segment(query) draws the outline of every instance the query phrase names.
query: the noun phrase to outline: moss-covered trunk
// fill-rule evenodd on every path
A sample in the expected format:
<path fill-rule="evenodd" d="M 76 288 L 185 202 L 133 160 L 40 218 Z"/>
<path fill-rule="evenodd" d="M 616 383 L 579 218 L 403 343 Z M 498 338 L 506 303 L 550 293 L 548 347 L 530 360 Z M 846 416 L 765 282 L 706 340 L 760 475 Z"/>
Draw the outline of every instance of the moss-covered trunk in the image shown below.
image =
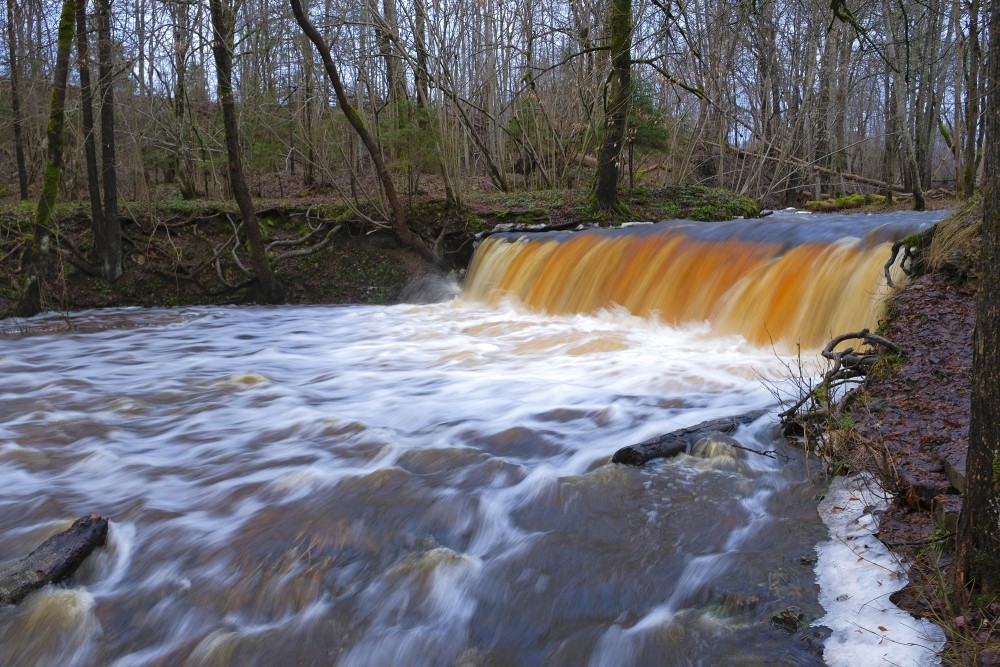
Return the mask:
<path fill-rule="evenodd" d="M 601 147 L 595 182 L 594 195 L 597 208 L 608 211 L 617 211 L 619 207 L 618 194 L 618 180 L 621 164 L 621 153 L 627 127 L 629 107 L 631 96 L 631 63 L 632 0 L 611 0 L 608 6 L 607 25 L 610 38 L 612 69 L 605 95 L 605 123 L 603 143 Z"/>
<path fill-rule="evenodd" d="M 64 0 L 58 28 L 57 57 L 50 103 L 50 112 L 47 130 L 47 162 L 44 173 L 41 192 L 33 224 L 33 244 L 28 275 L 15 308 L 15 313 L 22 317 L 28 317 L 41 311 L 43 303 L 42 286 L 51 262 L 53 240 L 52 219 L 62 174 L 66 90 L 75 25 L 76 0 Z"/>

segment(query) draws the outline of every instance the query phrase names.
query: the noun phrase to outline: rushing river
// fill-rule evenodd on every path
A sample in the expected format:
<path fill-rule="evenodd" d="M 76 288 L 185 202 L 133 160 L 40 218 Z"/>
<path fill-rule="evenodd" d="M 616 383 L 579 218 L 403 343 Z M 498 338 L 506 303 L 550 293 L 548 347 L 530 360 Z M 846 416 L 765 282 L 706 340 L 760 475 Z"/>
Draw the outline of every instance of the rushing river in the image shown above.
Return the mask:
<path fill-rule="evenodd" d="M 769 406 L 796 359 L 701 323 L 672 326 L 617 309 L 558 316 L 456 299 L 430 305 L 115 310 L 36 320 L 54 331 L 0 338 L 0 564 L 14 560 L 78 516 L 96 512 L 112 519 L 108 546 L 94 553 L 66 587 L 51 587 L 0 613 L 0 665 L 822 665 L 814 646 L 772 624 L 770 618 L 794 604 L 810 618 L 821 617 L 811 559 L 826 533 L 801 456 L 772 439 L 769 417 L 735 434 L 745 448 L 779 451 L 775 459 L 724 445 L 635 468 L 608 463 L 615 449 L 700 421 Z"/>

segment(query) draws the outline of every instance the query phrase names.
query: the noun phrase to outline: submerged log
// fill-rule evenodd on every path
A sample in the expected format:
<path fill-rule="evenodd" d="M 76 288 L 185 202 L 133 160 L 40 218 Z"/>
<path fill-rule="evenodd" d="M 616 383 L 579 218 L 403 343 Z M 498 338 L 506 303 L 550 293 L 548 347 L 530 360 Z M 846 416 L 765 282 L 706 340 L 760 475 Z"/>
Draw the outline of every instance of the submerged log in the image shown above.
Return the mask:
<path fill-rule="evenodd" d="M 692 426 L 679 429 L 665 435 L 655 437 L 640 443 L 619 449 L 612 457 L 612 462 L 640 466 L 653 459 L 671 457 L 688 451 L 691 446 L 699 440 L 715 433 L 729 434 L 736 431 L 738 427 L 751 423 L 766 414 L 769 410 L 758 410 L 741 415 L 727 417 L 706 421 Z"/>
<path fill-rule="evenodd" d="M 16 604 L 31 592 L 51 583 L 55 583 L 68 578 L 94 549 L 105 544 L 108 528 L 108 521 L 99 515 L 93 514 L 76 520 L 70 528 L 47 539 L 27 556 L 7 566 L 0 570 L 0 604 Z"/>

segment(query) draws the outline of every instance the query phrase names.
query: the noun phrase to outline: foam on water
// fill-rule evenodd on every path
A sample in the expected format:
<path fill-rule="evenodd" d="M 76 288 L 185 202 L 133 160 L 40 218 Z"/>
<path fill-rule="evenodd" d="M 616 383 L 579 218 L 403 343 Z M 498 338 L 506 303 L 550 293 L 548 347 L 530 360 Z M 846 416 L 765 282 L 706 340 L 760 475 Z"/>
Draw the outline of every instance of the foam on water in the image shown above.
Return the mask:
<path fill-rule="evenodd" d="M 871 476 L 835 477 L 820 507 L 820 512 L 831 531 L 831 539 L 818 547 L 817 575 L 821 590 L 819 600 L 828 613 L 815 622 L 833 629 L 833 633 L 827 642 L 824 656 L 829 667 L 854 667 L 858 665 L 908 665 L 926 667 L 941 664 L 936 652 L 944 646 L 944 635 L 942 629 L 926 620 L 914 618 L 891 603 L 889 596 L 907 583 L 906 570 L 876 537 L 877 523 L 874 513 L 888 506 L 887 496 Z"/>
<path fill-rule="evenodd" d="M 42 647 L 64 664 L 127 665 L 176 664 L 449 664 L 460 661 L 524 664 L 660 664 L 665 651 L 682 661 L 726 663 L 733 655 L 790 652 L 809 665 L 807 651 L 767 623 L 779 596 L 762 593 L 787 552 L 809 553 L 821 527 L 808 500 L 814 493 L 798 467 L 738 450 L 706 458 L 685 455 L 638 470 L 607 463 L 614 450 L 683 426 L 773 405 L 775 391 L 793 360 L 698 323 L 675 327 L 613 309 L 586 315 L 552 315 L 452 301 L 432 305 L 381 307 L 204 308 L 79 314 L 71 331 L 7 339 L 0 363 L 0 479 L 0 563 L 28 553 L 43 527 L 89 511 L 111 516 L 110 545 L 77 575 L 101 618 L 99 643 L 87 617 L 66 624 L 85 633 L 79 647 L 53 643 Z M 0 661 L 8 664 L 38 636 L 25 608 L 6 613 Z M 745 447 L 774 450 L 763 421 L 733 435 Z M 788 573 L 802 605 L 815 604 L 811 571 Z M 760 600 L 739 616 L 717 610 L 732 595 Z"/>

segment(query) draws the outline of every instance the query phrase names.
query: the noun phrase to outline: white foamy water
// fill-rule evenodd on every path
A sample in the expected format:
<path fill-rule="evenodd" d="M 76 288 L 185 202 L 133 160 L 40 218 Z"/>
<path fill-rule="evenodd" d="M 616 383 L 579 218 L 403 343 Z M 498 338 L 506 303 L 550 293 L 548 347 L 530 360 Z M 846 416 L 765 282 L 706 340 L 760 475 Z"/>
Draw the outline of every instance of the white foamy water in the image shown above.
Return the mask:
<path fill-rule="evenodd" d="M 672 328 L 617 312 L 594 316 L 545 317 L 463 303 L 395 307 L 200 308 L 79 313 L 68 332 L 0 340 L 0 564 L 23 555 L 54 530 L 54 525 L 94 511 L 113 519 L 109 546 L 92 556 L 63 593 L 73 602 L 54 615 L 49 594 L 0 612 L 0 665 L 596 665 L 822 664 L 818 651 L 768 620 L 791 604 L 821 616 L 812 568 L 798 561 L 827 535 L 811 500 L 816 493 L 793 454 L 770 440 L 766 418 L 736 435 L 741 444 L 761 450 L 781 449 L 792 461 L 762 457 L 737 448 L 682 457 L 640 469 L 608 464 L 614 450 L 679 427 L 772 405 L 772 391 L 761 380 L 783 378 L 791 361 L 701 326 Z"/>
<path fill-rule="evenodd" d="M 888 498 L 873 477 L 856 476 L 835 478 L 820 505 L 820 510 L 831 530 L 831 540 L 819 545 L 817 569 L 821 603 L 828 612 L 816 623 L 828 626 L 833 632 L 824 651 L 827 664 L 833 667 L 912 665 L 940 665 L 936 653 L 944 646 L 944 630 L 926 620 L 914 618 L 891 603 L 888 597 L 907 583 L 906 569 L 875 536 L 877 521 L 873 513 L 888 507 Z"/>

